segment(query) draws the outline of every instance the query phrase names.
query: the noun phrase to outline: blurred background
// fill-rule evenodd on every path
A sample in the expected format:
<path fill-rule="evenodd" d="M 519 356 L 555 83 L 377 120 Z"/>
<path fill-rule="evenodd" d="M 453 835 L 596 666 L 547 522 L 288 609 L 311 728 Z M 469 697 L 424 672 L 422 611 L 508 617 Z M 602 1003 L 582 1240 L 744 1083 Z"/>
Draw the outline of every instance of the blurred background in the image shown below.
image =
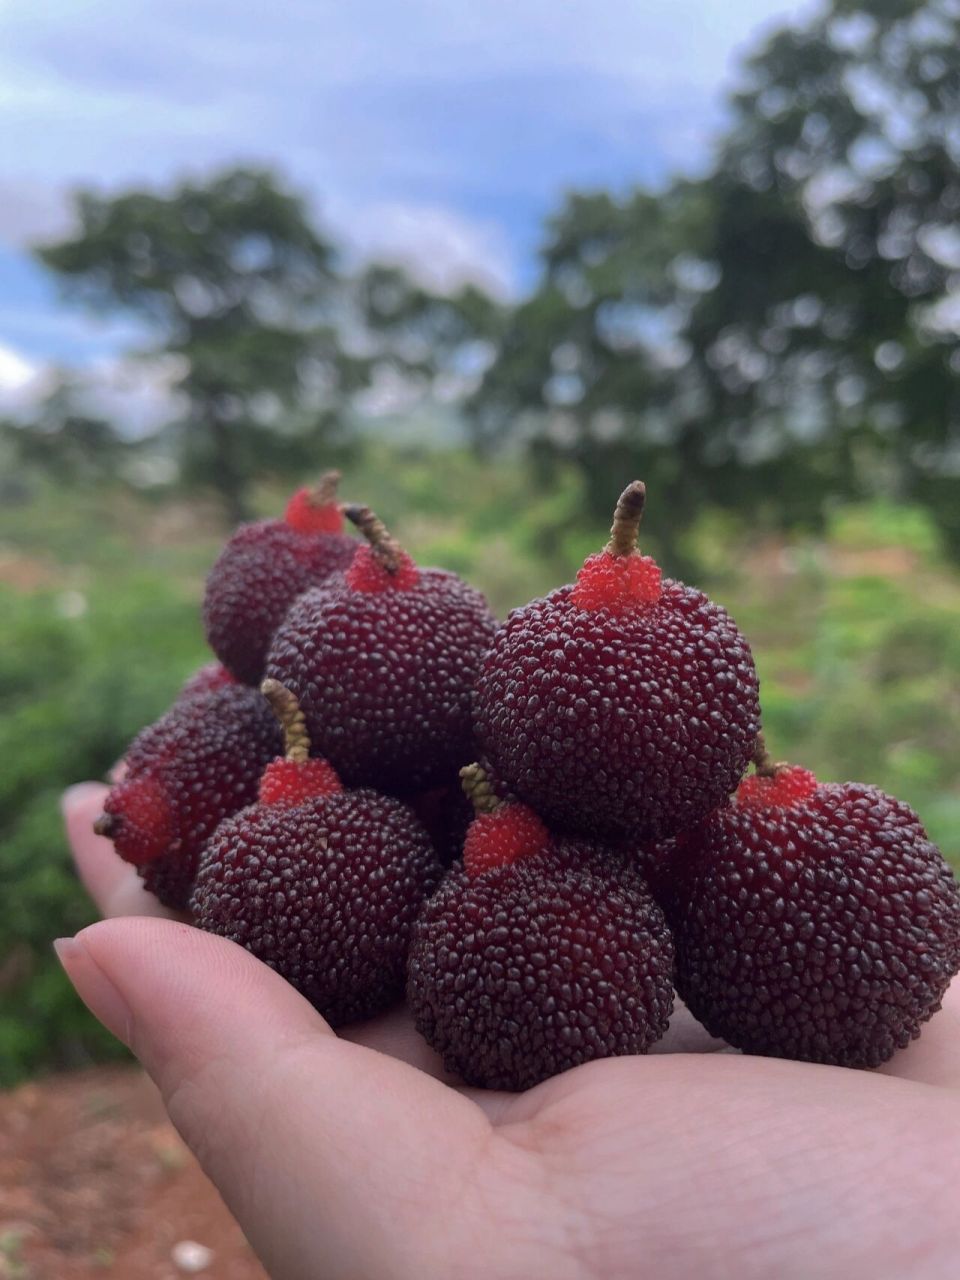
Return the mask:
<path fill-rule="evenodd" d="M 473 578 L 500 613 L 566 580 L 604 537 L 615 495 L 636 474 L 649 484 L 644 548 L 726 605 L 755 645 L 772 751 L 815 768 L 824 778 L 873 780 L 913 803 L 956 866 L 960 850 L 960 0 L 829 0 L 800 6 L 759 0 L 473 2 L 276 0 L 268 9 L 213 0 L 62 0 L 37 6 L 0 0 L 0 711 L 0 885 L 0 1085 L 119 1054 L 82 1011 L 49 957 L 49 941 L 92 918 L 63 848 L 56 798 L 67 783 L 102 774 L 205 656 L 197 609 L 205 571 L 235 521 L 278 511 L 288 490 L 332 464 L 344 469 L 343 495 L 373 504 L 415 554 Z M 0 1223 L 0 1276 L 23 1263 Z"/>

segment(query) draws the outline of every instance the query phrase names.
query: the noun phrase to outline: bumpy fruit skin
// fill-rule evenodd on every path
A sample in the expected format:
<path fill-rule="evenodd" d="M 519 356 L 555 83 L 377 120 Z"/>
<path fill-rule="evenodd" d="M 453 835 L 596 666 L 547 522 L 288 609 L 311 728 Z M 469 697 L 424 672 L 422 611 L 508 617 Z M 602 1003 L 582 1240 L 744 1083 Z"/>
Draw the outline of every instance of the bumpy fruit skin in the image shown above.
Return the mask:
<path fill-rule="evenodd" d="M 241 526 L 230 538 L 208 575 L 203 605 L 203 621 L 208 642 L 219 660 L 241 681 L 255 686 L 263 676 L 265 657 L 273 635 L 296 596 L 350 565 L 358 542 L 339 532 L 302 532 L 283 520 L 269 520 Z"/>
<path fill-rule="evenodd" d="M 358 553 L 357 588 L 339 573 L 298 599 L 275 635 L 267 661 L 267 674 L 291 689 L 304 713 L 313 749 L 331 762 L 347 786 L 366 785 L 404 797 L 448 782 L 459 766 L 472 760 L 475 751 L 471 727 L 471 692 L 476 673 L 497 626 L 482 595 L 453 574 L 439 569 L 417 569 L 414 582 L 382 590 L 372 568 L 367 574 L 365 548 Z"/>
<path fill-rule="evenodd" d="M 210 662 L 201 667 L 186 680 L 177 697 L 177 701 L 190 698 L 198 694 L 207 693 L 226 686 L 238 683 L 235 677 L 220 662 Z"/>
<path fill-rule="evenodd" d="M 623 606 L 579 607 L 572 598 L 582 585 L 566 586 L 513 612 L 499 631 L 481 667 L 475 698 L 475 727 L 479 743 L 497 775 L 554 828 L 611 838 L 661 839 L 701 819 L 735 788 L 750 761 L 759 725 L 758 682 L 750 648 L 726 612 L 698 591 L 665 578 L 655 600 Z"/>
<path fill-rule="evenodd" d="M 473 1086 L 522 1091 L 556 1074 L 596 1058 L 645 1052 L 666 1030 L 673 1005 L 672 942 L 662 914 L 640 878 L 594 848 L 566 840 L 555 850 L 470 877 L 461 866 L 453 866 L 415 925 L 410 951 L 407 996 L 418 1030 L 441 1055 L 447 1068 Z"/>
<path fill-rule="evenodd" d="M 677 873 L 672 920 L 677 944 L 677 989 L 709 1032 L 750 1053 L 853 1067 L 876 1067 L 918 1035 L 922 1024 L 940 1007 L 941 996 L 960 965 L 960 897 L 953 875 L 910 808 L 873 787 L 849 783 L 808 786 L 809 774 L 790 780 L 748 779 L 737 799 L 676 840 Z M 761 799 L 765 783 L 771 792 L 769 805 Z"/>
<path fill-rule="evenodd" d="M 294 807 L 316 796 L 342 791 L 342 785 L 336 773 L 325 760 L 316 758 L 302 761 L 287 759 L 276 760 L 267 767 L 260 782 L 258 799 L 260 804 Z"/>
<path fill-rule="evenodd" d="M 205 848 L 191 904 L 198 926 L 239 943 L 286 978 L 335 1026 L 367 1017 L 385 1009 L 401 995 L 411 928 L 423 900 L 434 890 L 441 872 L 428 836 L 410 809 L 398 801 L 364 790 L 326 795 L 293 807 L 256 805 L 223 822 Z"/>
<path fill-rule="evenodd" d="M 519 860 L 547 852 L 551 844 L 550 834 L 540 818 L 526 805 L 515 803 L 501 803 L 495 811 L 478 814 L 469 827 L 465 840 L 463 854 L 464 867 L 471 878 L 493 869 L 506 866 Z"/>
<path fill-rule="evenodd" d="M 147 889 L 169 908 L 185 909 L 201 849 L 222 819 L 256 800 L 260 776 L 270 760 L 282 751 L 282 735 L 269 706 L 259 692 L 235 683 L 176 702 L 169 712 L 137 736 L 125 756 L 126 775 L 110 790 L 103 809 L 113 828 L 110 834 L 119 855 L 136 865 Z"/>

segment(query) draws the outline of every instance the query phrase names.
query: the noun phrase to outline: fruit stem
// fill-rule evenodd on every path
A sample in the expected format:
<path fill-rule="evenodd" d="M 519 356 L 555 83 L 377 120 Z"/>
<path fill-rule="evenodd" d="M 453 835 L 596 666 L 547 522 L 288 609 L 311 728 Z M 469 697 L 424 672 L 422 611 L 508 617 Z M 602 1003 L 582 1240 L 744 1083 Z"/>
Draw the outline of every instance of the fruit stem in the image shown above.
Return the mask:
<path fill-rule="evenodd" d="M 767 747 L 763 732 L 758 730 L 752 760 L 757 776 L 771 778 L 775 777 L 781 766 L 773 761 Z"/>
<path fill-rule="evenodd" d="M 274 678 L 266 678 L 261 685 L 261 691 L 268 701 L 283 731 L 285 758 L 289 761 L 300 763 L 306 762 L 309 758 L 310 742 L 304 715 L 293 692 Z"/>
<path fill-rule="evenodd" d="M 93 829 L 96 834 L 103 837 L 112 838 L 117 833 L 119 826 L 119 822 L 116 815 L 110 814 L 104 812 L 99 815 L 93 824 Z"/>
<path fill-rule="evenodd" d="M 646 492 L 644 482 L 637 480 L 628 485 L 621 495 L 616 506 L 609 540 L 606 547 L 607 551 L 614 555 L 625 556 L 637 549 L 638 533 L 644 509 Z"/>
<path fill-rule="evenodd" d="M 464 793 L 473 806 L 477 814 L 494 812 L 503 803 L 495 793 L 486 773 L 478 763 L 473 763 L 461 768 L 459 776 Z"/>
<path fill-rule="evenodd" d="M 315 486 L 307 491 L 307 501 L 311 507 L 320 508 L 332 505 L 336 500 L 338 486 L 341 478 L 341 472 L 333 469 L 323 473 Z"/>
<path fill-rule="evenodd" d="M 345 516 L 358 528 L 369 544 L 376 560 L 390 574 L 396 574 L 400 568 L 403 549 L 383 523 L 368 506 L 357 505 L 345 505 L 342 509 Z"/>

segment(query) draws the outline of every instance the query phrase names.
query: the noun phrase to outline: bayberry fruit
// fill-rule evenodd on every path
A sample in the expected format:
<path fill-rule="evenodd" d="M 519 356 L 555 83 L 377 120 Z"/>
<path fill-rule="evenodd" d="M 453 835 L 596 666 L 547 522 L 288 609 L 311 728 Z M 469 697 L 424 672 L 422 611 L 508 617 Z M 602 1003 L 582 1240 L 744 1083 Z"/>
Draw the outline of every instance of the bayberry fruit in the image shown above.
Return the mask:
<path fill-rule="evenodd" d="M 270 764 L 263 775 L 258 802 L 220 824 L 209 841 L 201 860 L 191 905 L 199 927 L 237 942 L 277 971 L 315 1005 L 332 1026 L 356 1020 L 383 1010 L 402 994 L 410 929 L 422 902 L 437 884 L 441 870 L 426 832 L 407 805 L 369 790 L 346 791 L 329 762 L 309 756 L 310 745 L 301 711 L 290 692 L 269 679 L 262 686 L 285 730 L 286 757 Z"/>
<path fill-rule="evenodd" d="M 939 1008 L 942 995 L 960 965 L 960 893 L 951 871 L 910 808 L 874 787 L 853 783 L 825 784 L 797 766 L 773 766 L 763 758 L 757 774 L 744 780 L 733 799 L 695 828 L 677 837 L 672 853 L 677 869 L 673 915 L 677 953 L 677 986 L 693 1013 L 713 1034 L 750 1053 L 854 1067 L 876 1067 L 918 1035 L 923 1023 Z"/>
<path fill-rule="evenodd" d="M 208 575 L 203 605 L 203 617 L 207 639 L 214 653 L 237 679 L 256 686 L 263 676 L 265 657 L 274 632 L 297 596 L 350 564 L 358 543 L 341 532 L 342 516 L 335 500 L 338 472 L 328 472 L 316 489 L 299 489 L 290 499 L 283 519 L 262 521 L 241 526 L 230 538 Z"/>
<path fill-rule="evenodd" d="M 117 853 L 136 867 L 147 889 L 169 908 L 185 909 L 201 849 L 222 819 L 255 801 L 263 767 L 280 751 L 281 735 L 267 702 L 258 691 L 236 683 L 182 698 L 158 721 L 140 732 L 124 757 L 125 775 L 111 788 L 94 829 L 113 840 Z"/>
<path fill-rule="evenodd" d="M 672 943 L 662 913 L 640 878 L 619 853 L 587 840 L 554 838 L 536 813 L 518 802 L 500 803 L 475 772 L 465 771 L 481 811 L 468 832 L 463 863 L 449 870 L 435 896 L 426 903 L 413 931 L 406 992 L 418 1029 L 443 1058 L 446 1068 L 474 1086 L 524 1090 L 555 1074 L 597 1058 L 645 1052 L 666 1030 L 672 1008 Z"/>
<path fill-rule="evenodd" d="M 201 667 L 186 680 L 177 696 L 177 701 L 239 683 L 230 671 L 218 662 L 210 662 Z"/>
<path fill-rule="evenodd" d="M 393 794 L 408 795 L 448 782 L 472 755 L 471 692 L 480 661 L 497 627 L 482 595 L 452 572 L 419 568 L 367 508 L 347 507 L 344 513 L 359 526 L 367 539 L 346 574 L 337 574 L 296 601 L 274 638 L 267 661 L 267 674 L 290 688 L 303 708 L 313 747 L 333 764 L 347 785 L 369 785 Z"/>
<path fill-rule="evenodd" d="M 750 759 L 759 725 L 758 682 L 750 648 L 726 612 L 700 592 L 662 576 L 654 561 L 640 553 L 635 544 L 646 490 L 636 481 L 620 496 L 607 549 L 587 559 L 576 582 L 514 611 L 499 631 L 480 669 L 475 700 L 475 724 L 479 745 L 500 777 L 555 828 L 612 838 L 661 839 L 701 819 L 736 787 Z"/>

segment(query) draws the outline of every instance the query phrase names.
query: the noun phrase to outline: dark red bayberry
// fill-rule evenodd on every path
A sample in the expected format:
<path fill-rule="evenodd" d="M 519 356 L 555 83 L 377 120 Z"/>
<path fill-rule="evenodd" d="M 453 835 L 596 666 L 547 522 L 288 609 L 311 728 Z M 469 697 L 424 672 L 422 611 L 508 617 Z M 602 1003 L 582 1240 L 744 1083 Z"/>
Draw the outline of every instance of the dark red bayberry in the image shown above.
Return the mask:
<path fill-rule="evenodd" d="M 853 1067 L 876 1067 L 918 1035 L 922 1024 L 939 1008 L 942 995 L 960 965 L 960 895 L 952 873 L 911 809 L 875 788 L 854 783 L 820 784 L 810 772 L 789 765 L 774 766 L 762 755 L 757 774 L 744 780 L 732 801 L 674 842 L 673 857 L 678 860 L 673 915 L 677 953 L 677 986 L 693 1013 L 713 1034 L 748 1052 Z"/>
<path fill-rule="evenodd" d="M 258 691 L 234 683 L 178 700 L 162 718 L 136 736 L 124 759 L 125 775 L 111 788 L 94 829 L 113 840 L 118 855 L 135 865 L 147 889 L 169 908 L 185 909 L 202 846 L 222 819 L 254 801 L 263 769 L 281 748 L 281 735 L 267 702 Z"/>
<path fill-rule="evenodd" d="M 391 793 L 407 795 L 447 783 L 473 754 L 471 723 L 471 690 L 482 657 L 497 627 L 482 595 L 449 571 L 418 568 L 368 508 L 348 507 L 344 513 L 361 528 L 370 545 L 361 547 L 347 573 L 334 575 L 322 586 L 305 593 L 294 605 L 276 634 L 267 661 L 267 674 L 290 688 L 303 708 L 313 747 L 332 763 L 347 785 L 370 785 Z"/>
<path fill-rule="evenodd" d="M 662 914 L 642 881 L 618 853 L 586 840 L 553 838 L 541 820 L 524 804 L 497 801 L 475 770 L 464 772 L 481 811 L 467 834 L 463 866 L 454 866 L 425 906 L 413 931 L 408 971 L 407 997 L 418 1029 L 443 1058 L 447 1068 L 474 1086 L 524 1090 L 555 1074 L 596 1058 L 645 1052 L 665 1032 L 672 1008 L 672 943 Z"/>
<path fill-rule="evenodd" d="M 323 758 L 309 758 L 309 740 L 301 713 L 291 693 L 273 680 L 262 686 L 285 730 L 286 758 L 270 763 L 264 774 L 257 803 L 223 822 L 209 841 L 201 861 L 191 905 L 199 927 L 237 942 L 276 970 L 310 1000 L 333 1026 L 367 1017 L 389 1006 L 402 992 L 410 929 L 423 900 L 435 887 L 441 870 L 426 832 L 406 805 L 368 790 L 345 791 L 335 771 Z"/>
<path fill-rule="evenodd" d="M 177 701 L 215 690 L 230 685 L 234 685 L 238 683 L 235 677 L 219 662 L 210 662 L 200 668 L 186 680 L 177 697 Z"/>
<path fill-rule="evenodd" d="M 637 481 L 621 495 L 607 549 L 587 559 L 575 583 L 514 611 L 499 631 L 478 677 L 475 705 L 476 737 L 498 775 L 554 827 L 604 836 L 661 839 L 702 818 L 735 788 L 750 760 L 759 724 L 758 681 L 749 647 L 726 612 L 698 591 L 661 576 L 656 564 L 637 550 L 636 539 L 646 493 Z"/>
<path fill-rule="evenodd" d="M 231 537 L 208 575 L 203 606 L 203 619 L 208 642 L 219 659 L 240 681 L 255 685 L 262 679 L 266 654 L 274 632 L 297 596 L 350 564 L 358 543 L 342 533 L 342 516 L 335 500 L 339 472 L 327 472 L 317 489 L 299 489 L 290 500 L 283 520 L 268 520 L 241 526 Z"/>

